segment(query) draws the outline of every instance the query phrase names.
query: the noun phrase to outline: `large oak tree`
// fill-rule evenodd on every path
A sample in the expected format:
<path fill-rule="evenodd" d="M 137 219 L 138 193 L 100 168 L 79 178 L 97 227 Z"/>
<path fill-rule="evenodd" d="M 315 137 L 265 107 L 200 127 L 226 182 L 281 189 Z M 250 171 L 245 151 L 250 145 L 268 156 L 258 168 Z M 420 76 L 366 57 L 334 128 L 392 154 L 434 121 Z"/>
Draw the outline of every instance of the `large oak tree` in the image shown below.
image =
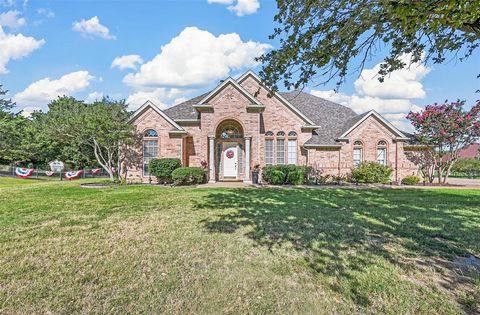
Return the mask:
<path fill-rule="evenodd" d="M 450 54 L 460 60 L 469 57 L 480 44 L 480 1 L 461 0 L 341 0 L 277 0 L 279 12 L 274 19 L 278 24 L 270 38 L 280 40 L 280 47 L 269 52 L 258 59 L 265 64 L 260 74 L 269 86 L 278 89 L 277 82 L 282 82 L 288 88 L 301 88 L 308 83 L 321 84 L 335 79 L 338 86 L 342 83 L 349 72 L 353 60 L 359 64 L 357 70 L 363 69 L 364 63 L 382 47 L 389 50 L 379 71 L 380 82 L 389 72 L 409 66 L 400 60 L 401 56 L 407 54 L 411 56 L 411 62 L 442 63 Z"/>

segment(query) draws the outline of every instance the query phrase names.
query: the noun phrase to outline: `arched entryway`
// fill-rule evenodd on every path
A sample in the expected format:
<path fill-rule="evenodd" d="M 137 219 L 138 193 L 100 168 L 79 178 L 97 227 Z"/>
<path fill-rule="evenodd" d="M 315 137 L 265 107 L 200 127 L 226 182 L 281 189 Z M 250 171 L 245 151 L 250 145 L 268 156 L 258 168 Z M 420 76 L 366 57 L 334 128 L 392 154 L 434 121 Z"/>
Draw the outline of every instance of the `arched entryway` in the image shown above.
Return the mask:
<path fill-rule="evenodd" d="M 215 153 L 216 179 L 219 180 L 241 180 L 244 178 L 245 168 L 245 146 L 244 131 L 240 123 L 234 120 L 230 119 L 221 122 L 216 128 L 215 139 Z"/>

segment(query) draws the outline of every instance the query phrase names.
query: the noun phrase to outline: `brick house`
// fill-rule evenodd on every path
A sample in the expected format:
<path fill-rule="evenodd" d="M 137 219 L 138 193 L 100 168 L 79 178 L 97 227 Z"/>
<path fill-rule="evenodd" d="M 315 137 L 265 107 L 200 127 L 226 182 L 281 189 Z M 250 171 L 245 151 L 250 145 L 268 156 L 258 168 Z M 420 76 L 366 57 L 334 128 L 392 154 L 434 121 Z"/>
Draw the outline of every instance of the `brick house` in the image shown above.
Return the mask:
<path fill-rule="evenodd" d="M 269 91 L 254 72 L 249 71 L 237 79 L 228 78 L 211 91 L 162 111 L 151 102 L 147 102 L 133 114 L 131 121 L 143 136 L 142 157 L 143 164 L 128 168 L 128 181 L 149 181 L 148 162 L 155 157 L 179 158 L 184 166 L 202 166 L 208 168 L 209 182 L 229 180 L 251 181 L 251 171 L 254 166 L 282 164 L 310 165 L 323 170 L 327 174 L 337 175 L 349 173 L 353 167 L 363 161 L 375 161 L 390 166 L 393 170 L 392 180 L 398 181 L 406 176 L 417 172 L 417 167 L 406 158 L 405 152 L 409 150 L 408 137 L 375 111 L 371 111 L 358 115 L 349 108 L 303 92 L 278 92 L 271 97 L 267 95 Z"/>

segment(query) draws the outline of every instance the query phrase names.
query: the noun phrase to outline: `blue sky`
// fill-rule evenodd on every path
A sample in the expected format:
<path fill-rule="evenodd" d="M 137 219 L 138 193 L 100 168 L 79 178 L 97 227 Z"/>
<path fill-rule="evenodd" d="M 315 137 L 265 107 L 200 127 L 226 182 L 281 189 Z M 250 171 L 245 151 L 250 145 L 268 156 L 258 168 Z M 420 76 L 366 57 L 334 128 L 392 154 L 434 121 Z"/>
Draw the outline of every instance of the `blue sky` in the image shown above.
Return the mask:
<path fill-rule="evenodd" d="M 18 103 L 18 109 L 45 109 L 49 99 L 60 93 L 91 100 L 102 95 L 128 99 L 133 109 L 148 98 L 163 107 L 167 107 L 212 88 L 225 76 L 235 76 L 250 68 L 259 69 L 252 60 L 255 56 L 278 44 L 268 39 L 274 27 L 273 17 L 276 12 L 275 1 L 251 0 L 139 1 L 114 0 L 92 1 L 44 1 L 0 0 L 0 50 L 0 81 Z M 405 125 L 403 117 L 408 110 L 416 110 L 429 103 L 462 98 L 470 104 L 480 97 L 475 91 L 480 88 L 480 80 L 475 78 L 480 71 L 480 53 L 463 63 L 453 60 L 442 65 L 423 66 L 397 73 L 384 85 L 378 85 L 372 69 L 385 57 L 381 50 L 376 58 L 368 62 L 360 79 L 358 73 L 352 73 L 337 95 L 331 92 L 333 85 L 311 87 L 307 91 L 352 107 L 357 113 L 373 108 L 401 127 Z M 112 65 L 116 57 L 121 57 Z"/>

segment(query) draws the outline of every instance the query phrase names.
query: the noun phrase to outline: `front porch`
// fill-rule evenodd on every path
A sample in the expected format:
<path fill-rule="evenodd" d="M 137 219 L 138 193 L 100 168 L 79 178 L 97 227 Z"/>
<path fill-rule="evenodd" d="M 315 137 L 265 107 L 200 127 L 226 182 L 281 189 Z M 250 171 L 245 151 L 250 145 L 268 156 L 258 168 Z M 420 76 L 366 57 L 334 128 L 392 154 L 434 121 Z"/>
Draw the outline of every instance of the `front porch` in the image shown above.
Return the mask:
<path fill-rule="evenodd" d="M 219 124 L 214 135 L 208 136 L 208 149 L 209 183 L 214 183 L 219 181 L 226 182 L 240 182 L 251 183 L 251 140 L 252 136 L 245 136 L 241 124 L 234 120 L 227 120 Z"/>

